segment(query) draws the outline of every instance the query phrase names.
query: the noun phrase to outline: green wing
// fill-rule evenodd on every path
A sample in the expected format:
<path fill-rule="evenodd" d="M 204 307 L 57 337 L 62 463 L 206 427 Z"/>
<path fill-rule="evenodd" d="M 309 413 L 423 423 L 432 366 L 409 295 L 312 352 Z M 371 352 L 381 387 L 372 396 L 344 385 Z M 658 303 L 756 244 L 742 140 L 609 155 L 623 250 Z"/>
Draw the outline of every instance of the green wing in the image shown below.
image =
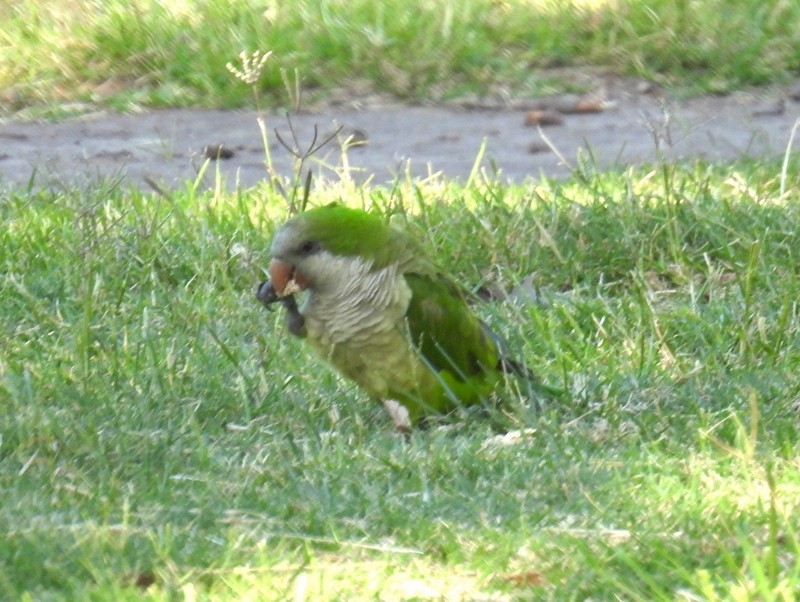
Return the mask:
<path fill-rule="evenodd" d="M 499 379 L 499 356 L 497 344 L 490 335 L 488 330 L 472 311 L 458 287 L 444 275 L 429 265 L 421 271 L 406 272 L 405 277 L 412 294 L 406 317 L 412 343 L 419 351 L 425 363 L 437 377 L 440 388 L 439 395 L 429 395 L 426 401 L 436 411 L 446 411 L 460 404 L 467 405 L 478 403 L 490 394 Z"/>

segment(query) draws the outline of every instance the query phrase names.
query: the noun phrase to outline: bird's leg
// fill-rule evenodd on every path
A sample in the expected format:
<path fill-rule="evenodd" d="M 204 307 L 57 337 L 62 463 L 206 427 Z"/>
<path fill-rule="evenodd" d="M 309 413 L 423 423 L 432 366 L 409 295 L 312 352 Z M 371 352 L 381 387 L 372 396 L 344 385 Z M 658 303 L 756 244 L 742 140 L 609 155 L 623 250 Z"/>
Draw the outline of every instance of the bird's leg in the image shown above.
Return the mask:
<path fill-rule="evenodd" d="M 412 425 L 410 419 L 408 409 L 403 405 L 397 401 L 392 399 L 382 400 L 382 404 L 389 414 L 396 429 L 407 438 L 410 434 Z"/>

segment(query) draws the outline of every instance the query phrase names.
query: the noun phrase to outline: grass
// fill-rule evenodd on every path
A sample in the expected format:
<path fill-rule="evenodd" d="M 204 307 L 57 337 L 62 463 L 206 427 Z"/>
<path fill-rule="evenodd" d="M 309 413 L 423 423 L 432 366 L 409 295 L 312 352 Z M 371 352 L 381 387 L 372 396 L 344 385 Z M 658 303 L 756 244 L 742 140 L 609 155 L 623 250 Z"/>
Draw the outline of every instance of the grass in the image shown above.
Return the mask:
<path fill-rule="evenodd" d="M 800 385 L 800 212 L 794 194 L 779 196 L 779 164 L 740 163 L 732 166 L 663 165 L 604 175 L 585 171 L 566 183 L 539 181 L 516 187 L 478 178 L 468 189 L 446 182 L 398 182 L 392 188 L 317 191 L 383 212 L 416 234 L 468 289 L 493 281 L 509 289 L 530 275 L 539 295 L 479 304 L 475 309 L 508 339 L 511 348 L 549 382 L 569 389 L 570 400 L 538 411 L 509 389 L 503 417 L 464 416 L 403 441 L 393 434 L 386 417 L 355 388 L 341 381 L 284 331 L 281 313 L 268 313 L 253 300 L 275 226 L 286 216 L 283 200 L 268 188 L 213 195 L 189 187 L 166 198 L 104 182 L 85 190 L 3 192 L 0 198 L 0 436 L 0 598 L 12 600 L 528 600 L 792 600 L 800 597 L 798 409 Z M 528 433 L 517 440 L 498 438 L 499 426 Z M 800 187 L 794 160 L 786 190 Z"/>
<path fill-rule="evenodd" d="M 346 1 L 301 0 L 287 3 L 258 3 L 248 0 L 162 2 L 153 0 L 95 2 L 90 0 L 0 2 L 0 101 L 11 111 L 39 103 L 58 113 L 80 110 L 68 103 L 98 103 L 129 111 L 145 106 L 241 106 L 252 102 L 248 86 L 233 85 L 224 65 L 244 50 L 274 50 L 274 57 L 261 82 L 264 102 L 281 105 L 299 77 L 310 98 L 328 98 L 338 87 L 350 90 L 349 97 L 376 90 L 407 100 L 444 100 L 467 93 L 535 95 L 572 88 L 570 77 L 547 70 L 565 67 L 598 67 L 618 74 L 639 76 L 691 92 L 731 90 L 743 86 L 787 82 L 800 73 L 800 5 L 782 0 L 614 0 L 574 0 L 559 2 L 533 2 L 525 0 Z"/>
<path fill-rule="evenodd" d="M 800 466 L 798 462 L 800 401 L 800 225 L 798 161 L 792 157 L 782 184 L 779 163 L 663 165 L 599 174 L 587 163 L 567 182 L 530 181 L 519 187 L 476 176 L 465 186 L 433 180 L 372 188 L 328 185 L 311 195 L 315 204 L 335 199 L 381 212 L 416 235 L 467 289 L 506 289 L 512 298 L 476 304 L 476 310 L 543 379 L 568 390 L 568 400 L 536 409 L 510 380 L 501 413 L 459 415 L 404 442 L 392 432 L 386 415 L 285 332 L 281 312 L 267 313 L 254 299 L 254 286 L 262 278 L 272 232 L 286 216 L 286 202 L 270 186 L 215 195 L 194 186 L 156 196 L 105 180 L 80 190 L 0 190 L 0 599 L 39 600 L 794 600 L 800 597 Z M 385 92 L 406 100 L 443 100 L 466 93 L 534 95 L 570 87 L 551 68 L 594 67 L 644 77 L 687 91 L 724 91 L 746 85 L 784 83 L 800 71 L 800 6 L 780 0 L 561 2 L 328 2 L 258 3 L 240 0 L 171 2 L 0 2 L 0 101 L 8 111 L 36 105 L 59 115 L 86 101 L 129 111 L 148 106 L 238 106 L 250 104 L 254 89 L 232 78 L 225 65 L 245 50 L 272 50 L 256 95 L 265 105 L 293 101 L 297 73 L 311 99 L 337 95 L 336 88 Z"/>

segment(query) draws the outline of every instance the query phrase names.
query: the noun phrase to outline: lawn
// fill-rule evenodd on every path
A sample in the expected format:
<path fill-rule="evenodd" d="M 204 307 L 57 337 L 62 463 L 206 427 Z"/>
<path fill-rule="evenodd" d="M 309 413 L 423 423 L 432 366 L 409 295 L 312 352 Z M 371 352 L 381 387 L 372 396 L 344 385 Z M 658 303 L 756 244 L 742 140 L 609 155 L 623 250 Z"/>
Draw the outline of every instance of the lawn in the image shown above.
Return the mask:
<path fill-rule="evenodd" d="M 641 77 L 686 93 L 704 91 L 723 92 L 749 85 L 785 83 L 800 73 L 800 3 L 783 0 L 546 0 L 299 0 L 292 2 L 244 0 L 105 0 L 27 0 L 23 2 L 0 0 L 0 104 L 12 110 L 43 104 L 50 112 L 79 101 L 133 111 L 148 106 L 240 106 L 252 101 L 249 89 L 231 84 L 225 65 L 243 51 L 274 51 L 273 63 L 261 81 L 264 102 L 285 107 L 300 82 L 307 102 L 334 96 L 349 98 L 371 92 L 385 92 L 402 99 L 443 101 L 466 94 L 533 96 L 570 89 L 576 84 L 560 70 L 564 67 L 598 68 L 615 73 Z"/>
<path fill-rule="evenodd" d="M 0 599 L 42 601 L 620 600 L 794 600 L 800 598 L 800 160 L 790 151 L 786 162 L 660 163 L 599 174 L 587 160 L 564 182 L 541 178 L 511 185 L 476 171 L 466 185 L 435 178 L 417 182 L 402 176 L 388 186 L 327 183 L 311 188 L 310 205 L 334 201 L 368 209 L 412 233 L 475 299 L 474 309 L 544 381 L 567 392 L 561 400 L 530 399 L 524 382 L 509 378 L 498 408 L 461 412 L 406 439 L 396 435 L 382 409 L 329 369 L 285 329 L 282 311 L 268 312 L 255 300 L 255 287 L 263 278 L 272 234 L 289 213 L 285 194 L 302 194 L 302 182 L 265 182 L 249 190 L 134 190 L 121 180 L 100 180 L 82 189 L 0 189 Z M 800 4 L 778 0 L 610 2 L 432 1 L 254 3 L 241 0 L 0 2 L 0 101 L 8 111 L 65 112 L 73 101 L 129 110 L 161 106 L 290 105 L 301 80 L 305 97 L 325 99 L 339 88 L 384 92 L 410 100 L 445 100 L 464 93 L 534 95 L 568 87 L 550 68 L 594 67 L 652 79 L 682 93 L 788 82 L 800 70 Z M 236 81 L 225 65 L 254 50 L 273 51 L 254 88 Z"/>
<path fill-rule="evenodd" d="M 468 290 L 492 284 L 510 289 L 529 276 L 537 292 L 517 287 L 515 298 L 480 302 L 474 307 L 545 380 L 570 391 L 568 400 L 536 408 L 511 380 L 497 415 L 466 414 L 404 440 L 394 434 L 383 411 L 327 369 L 285 331 L 280 312 L 268 313 L 253 298 L 267 260 L 270 235 L 287 212 L 283 198 L 269 187 L 218 196 L 188 188 L 168 196 L 145 194 L 108 181 L 82 191 L 5 193 L 0 202 L 2 287 L 0 370 L 2 530 L 0 598 L 37 600 L 393 600 L 460 599 L 792 600 L 800 593 L 798 414 L 800 383 L 800 216 L 795 194 L 780 196 L 780 163 L 726 165 L 661 166 L 511 187 L 486 179 L 466 189 L 450 183 L 399 181 L 392 188 L 320 191 L 320 197 L 372 208 L 418 236 Z M 796 174 L 783 184 L 795 191 Z"/>

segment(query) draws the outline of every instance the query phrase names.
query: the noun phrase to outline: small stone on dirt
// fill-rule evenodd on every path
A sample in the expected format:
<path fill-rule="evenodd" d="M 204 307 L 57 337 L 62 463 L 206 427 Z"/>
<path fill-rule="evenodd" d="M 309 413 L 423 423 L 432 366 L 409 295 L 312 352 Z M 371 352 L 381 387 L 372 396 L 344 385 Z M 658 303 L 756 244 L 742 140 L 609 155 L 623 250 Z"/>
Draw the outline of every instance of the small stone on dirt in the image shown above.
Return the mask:
<path fill-rule="evenodd" d="M 528 112 L 525 116 L 524 122 L 526 126 L 539 126 L 562 125 L 564 122 L 564 116 L 560 113 L 556 111 L 546 110 L 534 110 Z"/>
<path fill-rule="evenodd" d="M 607 108 L 607 104 L 601 101 L 581 101 L 575 104 L 574 111 L 576 113 L 598 113 L 603 111 Z"/>
<path fill-rule="evenodd" d="M 528 145 L 527 150 L 528 154 L 538 154 L 549 151 L 549 147 L 545 144 L 541 142 L 533 142 Z"/>
<path fill-rule="evenodd" d="M 755 108 L 751 111 L 751 115 L 755 117 L 765 116 L 782 115 L 785 111 L 785 102 L 782 98 L 774 101 L 765 103 Z"/>
<path fill-rule="evenodd" d="M 234 157 L 235 153 L 234 150 L 222 144 L 211 144 L 204 147 L 202 152 L 204 157 L 213 160 L 226 160 Z"/>

